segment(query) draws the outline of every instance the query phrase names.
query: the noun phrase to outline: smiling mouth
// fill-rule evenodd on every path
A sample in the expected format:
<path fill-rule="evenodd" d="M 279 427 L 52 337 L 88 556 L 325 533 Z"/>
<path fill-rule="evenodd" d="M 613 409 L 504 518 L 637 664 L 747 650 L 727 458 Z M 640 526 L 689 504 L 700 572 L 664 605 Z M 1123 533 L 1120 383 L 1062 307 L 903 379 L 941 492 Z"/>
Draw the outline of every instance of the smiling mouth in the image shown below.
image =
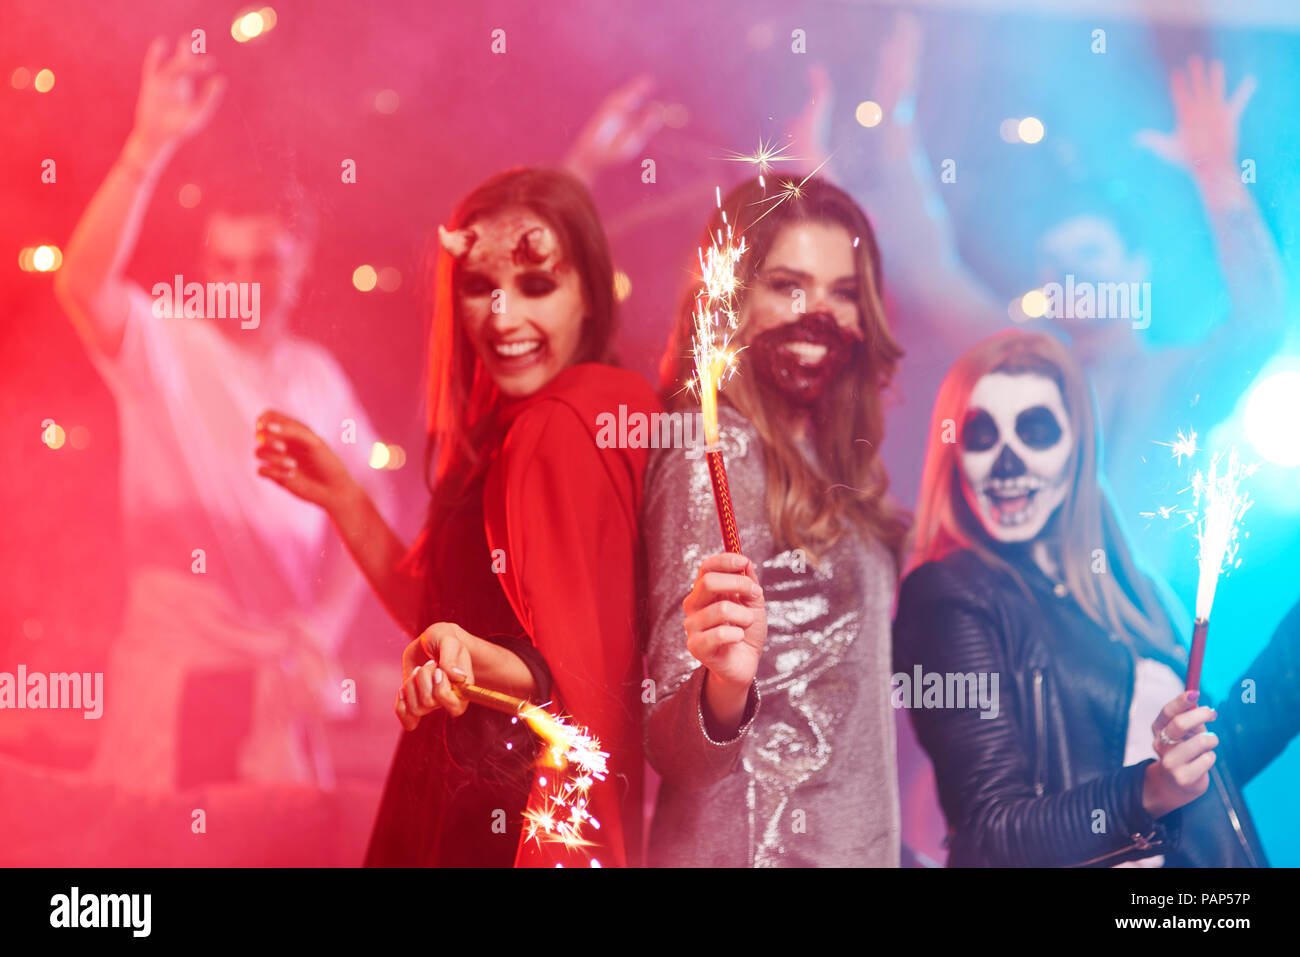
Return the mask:
<path fill-rule="evenodd" d="M 1025 478 L 1007 480 L 991 479 L 984 484 L 981 492 L 988 500 L 994 518 L 1003 526 L 1013 526 L 1025 523 L 1035 511 L 1033 507 L 1037 495 L 1041 490 L 1041 484 L 1037 480 Z"/>
<path fill-rule="evenodd" d="M 815 365 L 821 362 L 827 355 L 830 349 L 824 344 L 802 341 L 784 343 L 783 350 L 794 357 L 800 363 L 806 365 Z"/>
<path fill-rule="evenodd" d="M 513 370 L 523 368 L 540 361 L 545 352 L 544 342 L 540 338 L 508 341 L 495 341 L 490 344 L 491 353 L 498 367 Z"/>

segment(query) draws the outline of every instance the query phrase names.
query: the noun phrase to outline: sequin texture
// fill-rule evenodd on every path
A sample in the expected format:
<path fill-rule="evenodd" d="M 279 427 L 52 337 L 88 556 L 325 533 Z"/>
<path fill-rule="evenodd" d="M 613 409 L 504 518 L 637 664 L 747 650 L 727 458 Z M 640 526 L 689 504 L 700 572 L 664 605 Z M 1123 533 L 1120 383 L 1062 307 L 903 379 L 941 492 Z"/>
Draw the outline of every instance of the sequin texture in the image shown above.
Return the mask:
<path fill-rule="evenodd" d="M 889 703 L 890 657 L 889 617 L 896 581 L 894 563 L 882 544 L 847 533 L 816 565 L 798 550 L 778 550 L 768 526 L 762 446 L 751 425 L 733 409 L 720 409 L 723 445 L 742 547 L 757 566 L 767 605 L 768 637 L 757 675 L 757 710 L 733 741 L 711 742 L 703 733 L 698 707 L 704 671 L 686 649 L 681 605 L 703 558 L 723 549 L 705 460 L 681 450 L 659 450 L 647 472 L 643 533 L 646 542 L 651 626 L 646 659 L 656 699 L 647 705 L 647 751 L 662 780 L 651 836 L 650 863 L 683 866 L 898 866 L 899 822 L 893 710 Z"/>

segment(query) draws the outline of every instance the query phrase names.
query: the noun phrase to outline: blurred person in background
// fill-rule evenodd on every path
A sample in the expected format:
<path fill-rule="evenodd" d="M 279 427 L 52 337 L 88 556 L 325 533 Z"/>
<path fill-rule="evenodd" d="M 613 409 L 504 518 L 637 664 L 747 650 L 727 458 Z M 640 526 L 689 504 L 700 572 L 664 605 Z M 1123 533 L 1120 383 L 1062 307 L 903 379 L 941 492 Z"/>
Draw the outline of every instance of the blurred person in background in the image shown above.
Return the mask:
<path fill-rule="evenodd" d="M 117 161 L 85 210 L 69 242 L 54 290 L 116 402 L 121 430 L 121 483 L 128 570 L 125 621 L 110 653 L 101 743 L 89 770 L 92 779 L 134 790 L 165 791 L 224 781 L 300 782 L 331 786 L 334 772 L 322 733 L 324 721 L 343 706 L 337 653 L 364 586 L 317 509 L 285 498 L 257 476 L 248 462 L 250 425 L 268 404 L 293 410 L 326 434 L 349 434 L 345 453 L 363 476 L 373 433 L 343 370 L 324 348 L 290 332 L 289 323 L 310 253 L 309 230 L 281 210 L 234 196 L 208 220 L 199 276 L 182 278 L 230 295 L 214 316 L 212 294 L 173 302 L 174 275 L 160 276 L 148 292 L 125 275 L 157 182 L 181 144 L 207 126 L 224 90 L 211 56 L 193 53 L 185 36 L 168 58 L 164 39 L 156 40 L 146 55 L 134 126 Z"/>

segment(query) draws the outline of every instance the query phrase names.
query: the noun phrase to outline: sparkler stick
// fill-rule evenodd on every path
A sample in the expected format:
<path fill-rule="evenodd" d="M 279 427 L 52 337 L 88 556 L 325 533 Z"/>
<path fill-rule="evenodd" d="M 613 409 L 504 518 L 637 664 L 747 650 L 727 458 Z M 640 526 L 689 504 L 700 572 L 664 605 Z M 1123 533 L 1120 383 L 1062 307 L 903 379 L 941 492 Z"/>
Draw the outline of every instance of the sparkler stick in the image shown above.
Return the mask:
<path fill-rule="evenodd" d="M 1192 637 L 1192 643 L 1187 674 L 1186 691 L 1198 691 L 1202 664 L 1208 631 L 1208 620 L 1197 619 L 1194 623 Z"/>
<path fill-rule="evenodd" d="M 575 726 L 527 700 L 475 685 L 453 683 L 452 688 L 462 698 L 522 719 L 547 746 L 547 763 L 561 773 L 550 780 L 543 776 L 539 782 L 544 789 L 541 807 L 524 810 L 528 838 L 540 844 L 559 843 L 569 849 L 593 845 L 584 835 L 587 826 L 599 830 L 599 821 L 587 810 L 589 790 L 596 780 L 605 780 L 608 753 L 601 750 L 599 742 L 587 729 Z"/>

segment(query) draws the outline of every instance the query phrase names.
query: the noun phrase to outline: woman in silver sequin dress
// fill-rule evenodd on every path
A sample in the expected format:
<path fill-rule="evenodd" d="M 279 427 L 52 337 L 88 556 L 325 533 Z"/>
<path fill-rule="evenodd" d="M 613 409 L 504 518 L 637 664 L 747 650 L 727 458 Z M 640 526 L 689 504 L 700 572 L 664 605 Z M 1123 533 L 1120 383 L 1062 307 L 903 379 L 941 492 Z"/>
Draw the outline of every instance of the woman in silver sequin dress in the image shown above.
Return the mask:
<path fill-rule="evenodd" d="M 738 270 L 741 285 L 738 369 L 720 396 L 720 431 L 744 556 L 720 554 L 721 536 L 701 449 L 658 449 L 647 472 L 643 527 L 649 584 L 647 755 L 662 779 L 651 835 L 649 863 L 661 866 L 898 866 L 900 849 L 894 718 L 890 702 L 890 613 L 906 519 L 886 498 L 887 480 L 878 454 L 883 432 L 881 396 L 900 356 L 881 305 L 879 252 L 868 220 L 846 193 L 816 178 L 774 209 L 758 179 L 733 189 L 709 223 L 708 237 L 732 223 L 748 245 Z M 668 405 L 691 413 L 691 396 L 680 388 L 691 377 L 692 298 L 687 295 L 663 366 Z"/>

